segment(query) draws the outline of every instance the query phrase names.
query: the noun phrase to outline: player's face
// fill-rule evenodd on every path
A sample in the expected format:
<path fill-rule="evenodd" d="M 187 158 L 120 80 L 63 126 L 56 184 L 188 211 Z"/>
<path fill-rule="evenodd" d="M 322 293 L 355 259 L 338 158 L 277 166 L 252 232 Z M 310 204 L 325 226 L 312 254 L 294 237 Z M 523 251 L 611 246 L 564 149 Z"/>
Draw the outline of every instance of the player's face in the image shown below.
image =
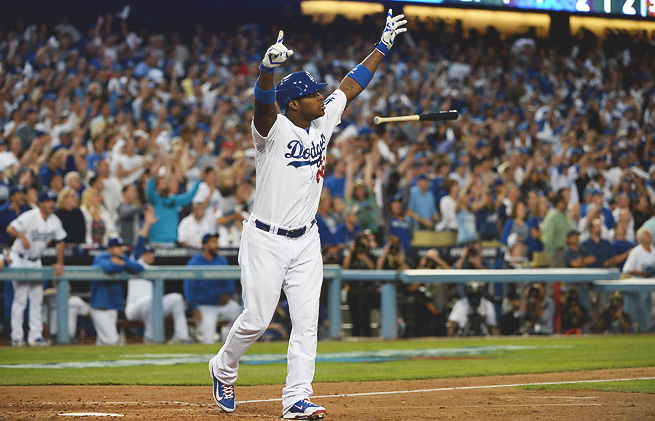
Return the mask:
<path fill-rule="evenodd" d="M 204 246 L 208 253 L 213 256 L 217 256 L 218 254 L 218 243 L 217 238 L 213 237 L 211 237 Z"/>
<path fill-rule="evenodd" d="M 154 263 L 155 257 L 154 253 L 150 252 L 143 254 L 142 257 L 144 262 L 149 265 L 153 265 Z"/>
<path fill-rule="evenodd" d="M 40 207 L 42 211 L 46 216 L 52 214 L 54 209 L 54 201 L 52 200 L 48 200 L 46 201 L 40 202 L 39 208 Z"/>
<path fill-rule="evenodd" d="M 324 97 L 318 91 L 313 93 L 297 99 L 299 107 L 299 110 L 302 115 L 312 119 L 318 118 L 324 115 L 325 113 Z"/>

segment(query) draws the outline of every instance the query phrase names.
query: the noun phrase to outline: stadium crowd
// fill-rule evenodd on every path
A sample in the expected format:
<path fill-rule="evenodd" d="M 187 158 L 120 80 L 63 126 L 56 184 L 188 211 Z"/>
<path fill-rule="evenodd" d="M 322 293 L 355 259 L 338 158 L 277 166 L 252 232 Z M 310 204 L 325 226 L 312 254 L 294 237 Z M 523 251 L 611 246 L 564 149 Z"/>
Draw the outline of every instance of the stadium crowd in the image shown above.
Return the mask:
<path fill-rule="evenodd" d="M 507 267 L 525 267 L 536 251 L 546 254 L 552 267 L 622 267 L 627 260 L 632 275 L 651 276 L 655 271 L 655 252 L 650 244 L 655 236 L 655 73 L 655 37 L 608 31 L 602 39 L 583 29 L 566 47 L 526 34 L 504 36 L 490 27 L 484 34 L 437 22 L 409 21 L 414 28 L 381 66 L 369 87 L 346 112 L 328 149 L 323 195 L 317 217 L 326 262 L 359 269 L 440 268 L 483 268 L 480 241 L 499 241 L 504 247 Z M 156 247 L 203 247 L 205 234 L 217 233 L 219 248 L 238 247 L 243 220 L 248 218 L 256 182 L 250 127 L 254 108 L 253 87 L 262 53 L 277 31 L 248 24 L 231 34 L 197 26 L 191 36 L 130 30 L 126 20 L 106 14 L 82 31 L 65 19 L 54 27 L 17 22 L 15 27 L 0 29 L 0 203 L 0 244 L 7 248 L 12 239 L 5 230 L 18 215 L 37 205 L 41 191 L 57 194 L 56 212 L 67 234 L 66 245 L 105 248 L 115 236 L 136 247 L 146 208 L 153 207 L 156 220 L 149 228 L 146 242 Z M 332 90 L 356 63 L 356 53 L 373 44 L 372 16 L 347 38 L 336 37 L 343 20 L 297 34 L 289 29 L 286 41 L 296 51 L 277 76 L 305 68 Z M 420 254 L 411 245 L 415 231 L 453 231 L 464 252 L 457 261 L 445 262 L 435 248 Z M 374 307 L 374 284 L 348 284 L 354 335 L 370 335 L 370 308 Z M 461 117 L 455 122 L 373 126 L 373 116 L 421 113 L 456 108 Z M 435 308 L 424 286 L 412 285 L 405 290 L 401 306 L 438 316 L 445 310 Z M 529 318 L 529 296 L 544 296 L 535 285 L 509 294 L 503 307 Z M 405 313 L 405 319 L 426 320 L 421 315 Z M 409 325 L 407 331 L 426 333 L 425 329 Z M 592 323 L 585 319 L 585 329 L 593 330 Z"/>

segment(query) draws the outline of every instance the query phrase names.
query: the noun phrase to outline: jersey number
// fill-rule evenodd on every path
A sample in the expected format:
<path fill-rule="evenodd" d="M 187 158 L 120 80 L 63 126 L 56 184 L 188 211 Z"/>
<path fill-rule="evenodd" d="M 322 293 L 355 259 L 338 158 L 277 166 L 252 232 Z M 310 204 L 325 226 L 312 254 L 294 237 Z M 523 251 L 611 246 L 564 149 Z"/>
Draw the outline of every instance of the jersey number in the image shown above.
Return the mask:
<path fill-rule="evenodd" d="M 325 161 L 326 159 L 327 158 L 323 157 L 320 164 L 318 171 L 317 169 L 316 178 L 316 182 L 319 183 L 320 183 L 320 178 L 324 178 L 325 166 Z"/>

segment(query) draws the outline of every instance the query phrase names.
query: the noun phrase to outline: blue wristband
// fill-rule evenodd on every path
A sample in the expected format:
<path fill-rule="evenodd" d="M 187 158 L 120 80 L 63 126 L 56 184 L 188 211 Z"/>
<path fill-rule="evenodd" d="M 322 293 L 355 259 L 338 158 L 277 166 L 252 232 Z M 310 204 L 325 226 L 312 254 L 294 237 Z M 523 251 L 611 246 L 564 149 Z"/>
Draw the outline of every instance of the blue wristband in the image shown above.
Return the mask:
<path fill-rule="evenodd" d="M 365 89 L 373 77 L 373 73 L 367 68 L 361 64 L 357 64 L 347 75 L 357 82 L 363 89 Z"/>
<path fill-rule="evenodd" d="M 384 55 L 387 56 L 385 55 L 389 52 L 389 48 L 381 41 L 377 44 L 376 49 Z"/>
<path fill-rule="evenodd" d="M 269 68 L 265 66 L 264 67 L 263 61 L 261 64 L 260 62 L 259 69 L 262 71 L 266 73 L 272 73 L 274 72 L 274 68 Z"/>
<path fill-rule="evenodd" d="M 256 82 L 254 90 L 254 96 L 256 101 L 263 104 L 270 104 L 274 103 L 276 99 L 276 95 L 275 88 L 268 90 L 264 90 L 259 87 Z"/>

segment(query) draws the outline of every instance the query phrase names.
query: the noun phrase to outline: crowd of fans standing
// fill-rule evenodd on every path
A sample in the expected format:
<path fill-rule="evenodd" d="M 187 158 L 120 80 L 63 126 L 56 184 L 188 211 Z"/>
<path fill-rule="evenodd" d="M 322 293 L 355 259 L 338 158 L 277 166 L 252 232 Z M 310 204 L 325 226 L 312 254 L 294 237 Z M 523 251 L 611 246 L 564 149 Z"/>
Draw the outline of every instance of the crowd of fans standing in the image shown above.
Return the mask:
<path fill-rule="evenodd" d="M 328 150 L 324 191 L 317 217 L 326 261 L 354 268 L 485 267 L 479 253 L 479 241 L 501 241 L 509 267 L 521 267 L 536 252 L 545 252 L 552 267 L 621 267 L 631 250 L 648 234 L 654 238 L 655 168 L 655 34 L 608 31 L 602 38 L 582 30 L 567 47 L 528 35 L 502 35 L 490 27 L 486 33 L 464 33 L 459 25 L 411 22 L 421 37 L 409 36 L 379 69 L 369 87 L 346 112 Z M 56 212 L 67 233 L 66 244 L 105 248 L 110 238 L 120 236 L 127 245 L 135 245 L 145 206 L 153 206 L 157 219 L 148 232 L 148 242 L 157 246 L 199 247 L 204 234 L 217 232 L 220 248 L 238 247 L 243 220 L 247 218 L 256 185 L 250 128 L 253 112 L 253 88 L 262 49 L 276 31 L 255 25 L 242 26 L 234 35 L 197 26 L 191 36 L 129 29 L 127 20 L 107 14 L 81 30 L 65 18 L 55 26 L 21 22 L 0 30 L 0 203 L 0 244 L 9 244 L 6 228 L 18 215 L 36 204 L 39 192 L 49 190 L 57 194 Z M 355 62 L 354 53 L 374 41 L 367 35 L 368 18 L 357 34 L 344 39 L 335 36 L 343 22 L 338 19 L 333 25 L 286 36 L 296 53 L 279 75 L 304 68 L 334 89 Z M 453 231 L 466 252 L 455 262 L 445 262 L 434 249 L 422 259 L 410 245 L 416 230 Z M 373 126 L 374 115 L 411 114 L 457 108 L 461 117 L 455 122 Z M 368 292 L 352 293 L 360 308 Z M 368 252 L 377 246 L 382 251 L 375 257 Z"/>

